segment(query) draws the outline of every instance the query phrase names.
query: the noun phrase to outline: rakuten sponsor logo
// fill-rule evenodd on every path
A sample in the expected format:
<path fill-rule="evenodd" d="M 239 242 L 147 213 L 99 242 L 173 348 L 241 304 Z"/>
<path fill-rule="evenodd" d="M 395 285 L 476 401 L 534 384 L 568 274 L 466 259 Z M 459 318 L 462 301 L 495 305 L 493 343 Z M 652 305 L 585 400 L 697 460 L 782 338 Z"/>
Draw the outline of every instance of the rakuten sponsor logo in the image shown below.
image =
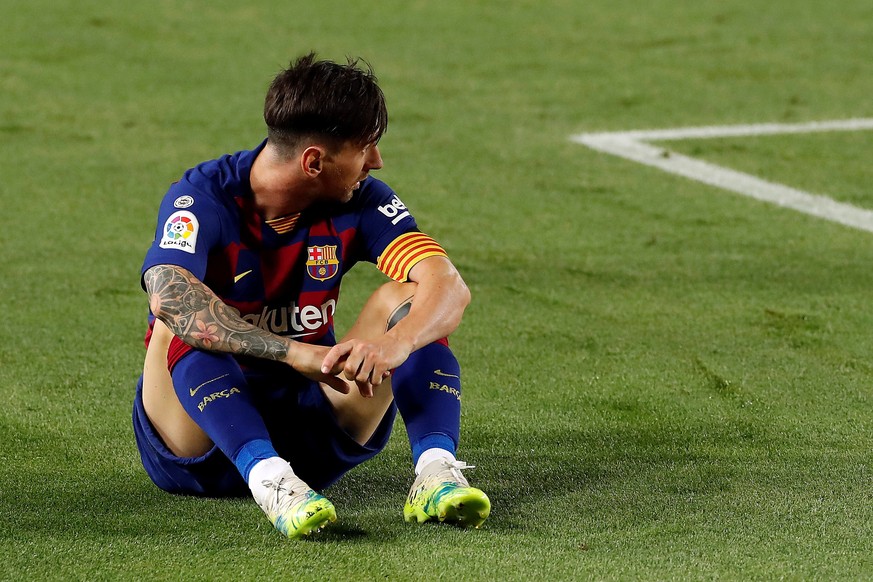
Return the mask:
<path fill-rule="evenodd" d="M 336 302 L 333 298 L 319 306 L 309 305 L 299 306 L 294 302 L 287 306 L 269 309 L 265 306 L 260 314 L 249 314 L 241 316 L 244 320 L 259 328 L 278 334 L 288 334 L 292 332 L 290 337 L 301 337 L 315 334 L 321 328 L 331 322 L 336 309 Z"/>

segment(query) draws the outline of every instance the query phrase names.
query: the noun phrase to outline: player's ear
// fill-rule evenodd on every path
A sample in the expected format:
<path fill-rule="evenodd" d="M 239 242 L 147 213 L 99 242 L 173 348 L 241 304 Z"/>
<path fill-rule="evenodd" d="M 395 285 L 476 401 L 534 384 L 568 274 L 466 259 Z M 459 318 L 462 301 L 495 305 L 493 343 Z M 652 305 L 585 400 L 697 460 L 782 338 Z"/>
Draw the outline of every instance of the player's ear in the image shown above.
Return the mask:
<path fill-rule="evenodd" d="M 312 178 L 317 177 L 323 169 L 323 161 L 325 156 L 325 152 L 323 148 L 318 146 L 310 146 L 305 149 L 301 155 L 300 161 L 302 169 L 305 175 Z"/>

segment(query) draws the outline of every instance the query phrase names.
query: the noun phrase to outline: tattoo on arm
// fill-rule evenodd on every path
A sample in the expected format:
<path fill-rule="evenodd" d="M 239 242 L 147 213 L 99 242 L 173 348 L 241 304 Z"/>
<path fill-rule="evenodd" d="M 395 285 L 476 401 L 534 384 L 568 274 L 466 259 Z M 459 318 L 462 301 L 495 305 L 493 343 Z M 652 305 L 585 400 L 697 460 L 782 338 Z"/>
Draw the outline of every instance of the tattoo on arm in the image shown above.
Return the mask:
<path fill-rule="evenodd" d="M 189 345 L 206 350 L 224 352 L 281 361 L 287 357 L 290 344 L 287 340 L 252 325 L 241 318 L 236 310 L 222 302 L 209 288 L 186 269 L 170 265 L 157 265 L 147 270 L 144 279 L 152 313 L 169 327 L 177 337 Z"/>

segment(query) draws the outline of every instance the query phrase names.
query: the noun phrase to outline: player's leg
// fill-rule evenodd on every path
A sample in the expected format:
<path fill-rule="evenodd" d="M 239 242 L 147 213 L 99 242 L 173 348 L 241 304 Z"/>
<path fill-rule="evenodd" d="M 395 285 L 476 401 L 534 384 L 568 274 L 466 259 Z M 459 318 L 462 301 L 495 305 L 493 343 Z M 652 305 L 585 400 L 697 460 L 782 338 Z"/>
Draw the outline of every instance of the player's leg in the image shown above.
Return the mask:
<path fill-rule="evenodd" d="M 225 472 L 237 470 L 259 504 L 277 528 L 290 538 L 305 535 L 336 518 L 333 504 L 313 491 L 294 474 L 289 464 L 278 456 L 273 446 L 265 423 L 253 399 L 247 380 L 234 358 L 229 355 L 192 350 L 168 366 L 166 353 L 173 351 L 173 342 L 178 342 L 166 326 L 157 321 L 149 346 L 142 382 L 142 410 L 169 453 L 177 459 L 166 472 L 185 474 L 186 478 L 198 471 L 200 462 L 218 455 L 216 448 L 234 465 L 225 467 Z M 207 474 L 191 492 L 182 487 L 180 492 L 220 495 L 226 493 L 209 481 L 215 477 Z M 229 481 L 229 476 L 221 475 L 222 482 Z"/>
<path fill-rule="evenodd" d="M 490 499 L 480 490 L 471 486 L 461 471 L 473 467 L 455 458 L 460 434 L 461 388 L 461 372 L 459 363 L 449 347 L 446 340 L 427 345 L 413 353 L 405 363 L 396 369 L 391 378 L 396 404 L 404 420 L 411 445 L 416 477 L 410 489 L 404 508 L 404 518 L 408 521 L 448 521 L 463 526 L 479 527 L 490 514 Z"/>
<path fill-rule="evenodd" d="M 332 405 L 337 424 L 350 436 L 360 444 L 367 443 L 392 405 L 394 398 L 390 380 L 375 388 L 373 398 L 364 398 L 358 391 L 353 389 L 347 394 L 342 394 L 325 385 L 321 385 L 323 392 Z M 411 300 L 417 286 L 413 283 L 388 283 L 378 288 L 368 299 L 355 322 L 342 339 L 372 339 L 384 335 L 390 316 L 398 307 Z"/>
<path fill-rule="evenodd" d="M 174 335 L 161 321 L 156 321 L 151 336 L 146 354 L 142 380 L 142 402 L 143 408 L 154 429 L 170 452 L 181 458 L 190 458 L 202 456 L 214 448 L 214 444 L 206 434 L 194 421 L 183 408 L 175 392 L 167 361 L 169 348 Z"/>
<path fill-rule="evenodd" d="M 447 520 L 478 527 L 490 512 L 490 502 L 483 492 L 470 486 L 460 470 L 469 467 L 455 458 L 460 432 L 460 407 L 461 397 L 460 366 L 446 341 L 438 341 L 413 352 L 407 360 L 394 371 L 390 379 L 377 388 L 374 398 L 364 399 L 355 390 L 344 396 L 326 387 L 325 393 L 333 405 L 339 424 L 362 444 L 369 439 L 391 405 L 392 396 L 405 423 L 410 442 L 417 477 L 403 511 L 407 520 Z M 389 283 L 379 288 L 370 298 L 346 338 L 369 338 L 381 335 L 408 313 L 416 287 L 414 283 Z"/>
<path fill-rule="evenodd" d="M 181 458 L 195 458 L 208 454 L 216 445 L 234 464 L 243 478 L 247 478 L 254 462 L 274 456 L 267 429 L 249 394 L 248 384 L 238 364 L 228 355 L 189 350 L 179 359 L 168 364 L 168 351 L 178 341 L 164 324 L 157 320 L 154 327 L 144 365 L 142 396 L 143 408 L 151 424 L 170 452 Z"/>

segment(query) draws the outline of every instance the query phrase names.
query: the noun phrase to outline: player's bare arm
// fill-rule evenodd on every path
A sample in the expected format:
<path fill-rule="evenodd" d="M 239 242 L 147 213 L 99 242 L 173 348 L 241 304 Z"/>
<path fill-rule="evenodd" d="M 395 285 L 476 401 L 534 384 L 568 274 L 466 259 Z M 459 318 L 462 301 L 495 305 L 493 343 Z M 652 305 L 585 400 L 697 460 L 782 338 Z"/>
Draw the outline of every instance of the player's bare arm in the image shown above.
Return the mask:
<path fill-rule="evenodd" d="M 410 342 L 414 351 L 434 341 L 448 336 L 455 331 L 460 324 L 463 314 L 471 299 L 470 292 L 458 271 L 447 257 L 431 257 L 420 262 L 410 271 L 409 280 L 418 284 L 409 314 L 385 334 L 401 340 Z"/>
<path fill-rule="evenodd" d="M 464 311 L 470 300 L 470 292 L 457 270 L 447 257 L 430 257 L 417 264 L 410 272 L 409 279 L 417 284 L 409 313 L 381 337 L 369 340 L 354 339 L 339 344 L 331 349 L 324 361 L 322 371 L 334 369 L 342 359 L 346 358 L 343 373 L 347 379 L 355 381 L 363 396 L 371 396 L 373 387 L 380 384 L 390 370 L 402 364 L 412 352 L 426 345 L 451 334 L 459 325 Z"/>
<path fill-rule="evenodd" d="M 215 293 L 189 271 L 181 267 L 170 265 L 156 265 L 145 272 L 144 279 L 152 313 L 165 324 L 180 340 L 193 347 L 210 351 L 224 352 L 284 362 L 302 374 L 312 379 L 323 382 L 344 393 L 348 391 L 348 386 L 333 374 L 322 372 L 322 360 L 327 351 L 326 347 L 309 345 L 276 335 L 252 325 L 241 318 L 237 311 L 220 300 Z"/>

